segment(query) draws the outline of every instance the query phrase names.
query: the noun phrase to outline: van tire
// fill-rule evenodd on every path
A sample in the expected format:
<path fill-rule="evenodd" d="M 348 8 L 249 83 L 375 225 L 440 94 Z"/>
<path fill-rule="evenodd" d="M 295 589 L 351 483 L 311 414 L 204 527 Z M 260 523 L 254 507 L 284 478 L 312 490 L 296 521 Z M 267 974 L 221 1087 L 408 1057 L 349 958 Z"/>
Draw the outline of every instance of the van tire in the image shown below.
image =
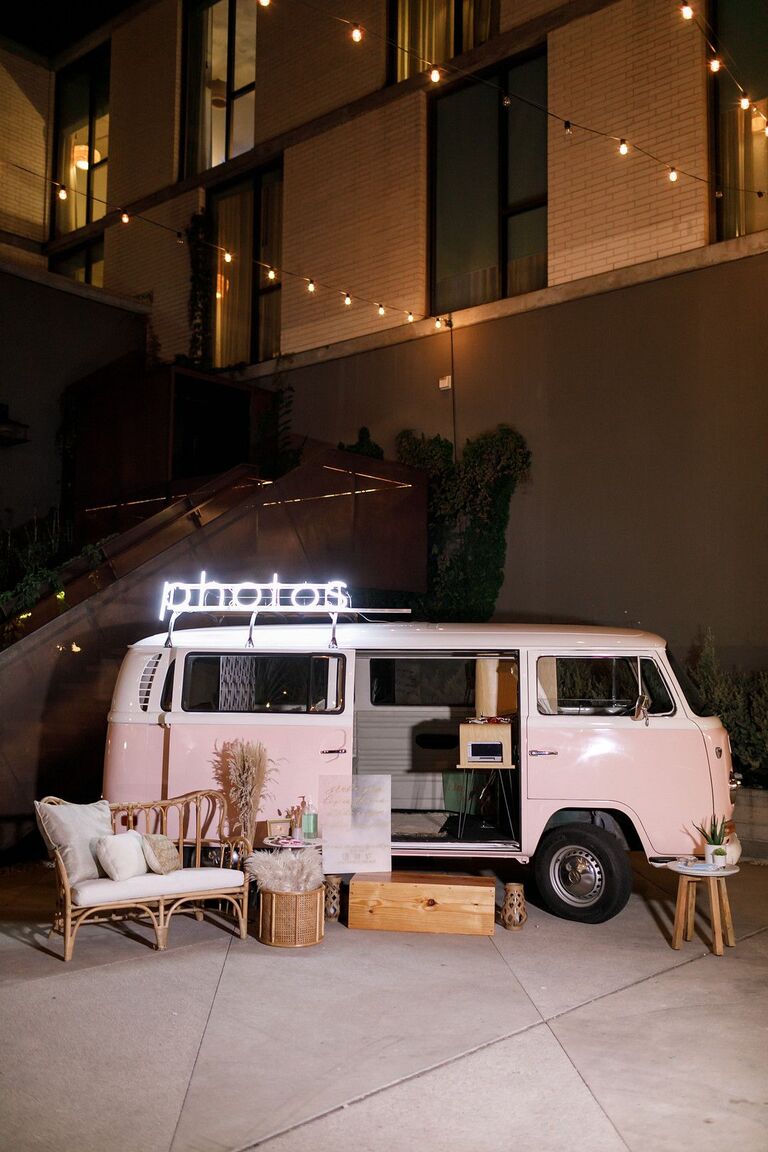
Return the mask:
<path fill-rule="evenodd" d="M 626 905 L 632 889 L 632 873 L 627 853 L 614 835 L 588 824 L 575 823 L 552 828 L 542 839 L 534 857 L 533 865 L 535 882 L 543 904 L 549 911 L 562 918 L 588 923 L 601 923 L 618 914 Z"/>

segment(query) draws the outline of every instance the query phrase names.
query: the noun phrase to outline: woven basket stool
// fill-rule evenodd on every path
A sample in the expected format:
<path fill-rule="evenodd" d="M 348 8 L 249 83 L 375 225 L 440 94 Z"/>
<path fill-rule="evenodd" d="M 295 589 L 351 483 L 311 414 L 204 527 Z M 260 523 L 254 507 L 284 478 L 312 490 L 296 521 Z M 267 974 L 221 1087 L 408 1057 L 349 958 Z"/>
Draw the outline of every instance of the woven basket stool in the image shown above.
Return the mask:
<path fill-rule="evenodd" d="M 263 890 L 260 895 L 258 940 L 262 943 L 277 947 L 293 948 L 310 946 L 320 942 L 324 934 L 324 888 L 321 884 L 317 889 L 307 892 L 276 892 Z"/>

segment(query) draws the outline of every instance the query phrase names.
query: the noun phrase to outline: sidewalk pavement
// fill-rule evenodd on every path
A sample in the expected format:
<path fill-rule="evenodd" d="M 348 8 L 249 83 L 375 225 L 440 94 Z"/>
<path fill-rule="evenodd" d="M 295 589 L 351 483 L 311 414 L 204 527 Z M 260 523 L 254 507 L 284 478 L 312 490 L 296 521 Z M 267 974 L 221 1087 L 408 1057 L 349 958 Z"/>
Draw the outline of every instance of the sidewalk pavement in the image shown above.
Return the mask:
<path fill-rule="evenodd" d="M 746 862 L 728 884 L 738 944 L 721 958 L 708 951 L 707 903 L 700 896 L 695 938 L 676 952 L 670 946 L 676 877 L 633 854 L 634 891 L 626 910 L 605 925 L 587 926 L 559 920 L 528 903 L 529 920 L 519 932 L 497 926 L 493 937 L 354 931 L 329 923 L 322 945 L 300 950 L 270 949 L 251 937 L 244 943 L 216 924 L 174 916 L 167 953 L 155 953 L 145 927 L 89 926 L 79 933 L 72 962 L 61 962 L 61 937 L 47 938 L 54 893 L 52 872 L 41 864 L 0 875 L 0 1014 L 3 1050 L 0 1065 L 0 1151 L 8 1152 L 229 1152 L 499 1152 L 510 1148 L 544 1152 L 678 1152 L 679 1148 L 765 1152 L 768 1147 L 768 866 Z"/>

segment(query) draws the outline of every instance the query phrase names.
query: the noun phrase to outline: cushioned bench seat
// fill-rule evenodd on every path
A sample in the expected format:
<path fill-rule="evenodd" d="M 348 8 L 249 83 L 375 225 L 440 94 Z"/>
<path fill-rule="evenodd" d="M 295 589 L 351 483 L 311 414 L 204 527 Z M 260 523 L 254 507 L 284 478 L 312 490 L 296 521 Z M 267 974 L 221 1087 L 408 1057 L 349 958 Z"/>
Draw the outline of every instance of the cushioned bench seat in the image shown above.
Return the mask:
<path fill-rule="evenodd" d="M 188 867 L 163 875 L 148 873 L 120 881 L 103 878 L 83 880 L 71 887 L 73 904 L 80 907 L 110 904 L 118 904 L 122 901 L 151 900 L 183 894 L 242 889 L 245 877 L 242 871 L 234 869 L 207 867 Z"/>

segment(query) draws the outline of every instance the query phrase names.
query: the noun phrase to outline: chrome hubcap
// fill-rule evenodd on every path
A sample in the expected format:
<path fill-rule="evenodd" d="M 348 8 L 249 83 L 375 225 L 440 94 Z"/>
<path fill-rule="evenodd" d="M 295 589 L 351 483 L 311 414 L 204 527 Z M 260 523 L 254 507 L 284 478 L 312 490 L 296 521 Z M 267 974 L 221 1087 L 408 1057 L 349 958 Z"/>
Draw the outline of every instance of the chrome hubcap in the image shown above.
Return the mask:
<path fill-rule="evenodd" d="M 560 849 L 552 858 L 549 871 L 551 885 L 556 894 L 566 903 L 572 906 L 583 907 L 591 906 L 598 901 L 604 890 L 605 878 L 600 861 L 593 853 L 579 845 L 567 845 Z"/>

